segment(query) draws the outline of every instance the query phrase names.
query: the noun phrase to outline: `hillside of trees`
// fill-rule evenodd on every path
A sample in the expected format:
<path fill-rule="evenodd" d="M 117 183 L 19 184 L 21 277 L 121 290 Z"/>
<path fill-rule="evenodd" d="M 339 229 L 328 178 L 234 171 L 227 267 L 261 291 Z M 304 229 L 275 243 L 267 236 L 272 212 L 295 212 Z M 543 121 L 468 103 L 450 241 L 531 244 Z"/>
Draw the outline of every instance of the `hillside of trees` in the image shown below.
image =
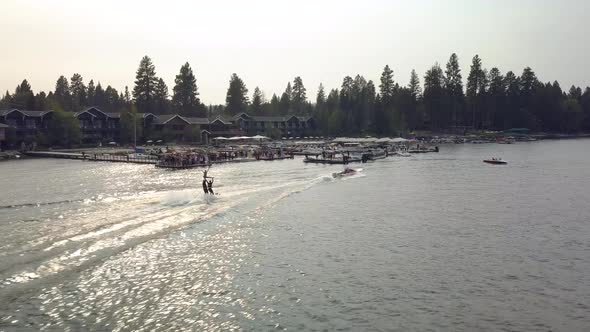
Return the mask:
<path fill-rule="evenodd" d="M 75 73 L 69 80 L 63 75 L 57 79 L 54 91 L 35 93 L 25 78 L 12 94 L 7 91 L 0 101 L 0 108 L 17 108 L 29 110 L 43 110 L 59 108 L 67 112 L 79 111 L 88 106 L 96 106 L 108 112 L 149 112 L 157 114 L 176 113 L 187 116 L 200 117 L 236 114 L 243 111 L 255 115 L 313 115 L 318 123 L 319 133 L 330 135 L 360 135 L 373 134 L 387 136 L 401 134 L 416 130 L 429 130 L 437 132 L 458 132 L 466 129 L 485 130 L 502 130 L 512 128 L 528 128 L 534 131 L 572 133 L 590 130 L 590 88 L 571 87 L 564 91 L 557 81 L 544 83 L 539 80 L 533 70 L 527 66 L 520 74 L 508 71 L 503 74 L 497 67 L 487 69 L 478 55 L 473 57 L 467 79 L 463 79 L 457 54 L 452 54 L 443 69 L 437 62 L 428 69 L 421 80 L 415 70 L 411 71 L 409 85 L 403 86 L 395 82 L 394 71 L 386 65 L 378 82 L 374 83 L 360 75 L 344 77 L 340 87 L 329 90 L 320 84 L 316 98 L 308 98 L 302 78 L 296 76 L 281 95 L 274 94 L 268 100 L 259 87 L 255 87 L 250 98 L 245 82 L 236 74 L 231 74 L 225 105 L 205 105 L 200 101 L 196 77 L 189 63 L 183 64 L 175 78 L 171 96 L 165 81 L 156 74 L 155 66 L 147 55 L 142 58 L 136 72 L 135 84 L 131 91 L 127 86 L 121 91 L 91 80 L 86 85 L 81 75 Z"/>

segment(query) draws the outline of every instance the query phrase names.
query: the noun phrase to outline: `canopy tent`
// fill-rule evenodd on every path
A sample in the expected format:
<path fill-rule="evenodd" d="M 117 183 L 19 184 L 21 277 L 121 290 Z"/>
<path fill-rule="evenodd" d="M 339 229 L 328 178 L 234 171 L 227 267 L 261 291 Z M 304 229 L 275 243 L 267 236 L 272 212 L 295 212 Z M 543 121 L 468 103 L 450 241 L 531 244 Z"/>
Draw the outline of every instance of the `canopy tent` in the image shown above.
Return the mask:
<path fill-rule="evenodd" d="M 392 139 L 390 138 L 382 138 L 378 139 L 374 142 L 379 143 L 391 143 L 392 141 Z"/>
<path fill-rule="evenodd" d="M 405 142 L 409 140 L 399 137 L 397 138 L 395 138 L 391 140 L 394 143 L 396 143 Z"/>
<path fill-rule="evenodd" d="M 333 142 L 340 143 L 372 143 L 377 141 L 377 139 L 373 137 L 358 138 L 342 137 L 338 137 L 333 140 Z"/>

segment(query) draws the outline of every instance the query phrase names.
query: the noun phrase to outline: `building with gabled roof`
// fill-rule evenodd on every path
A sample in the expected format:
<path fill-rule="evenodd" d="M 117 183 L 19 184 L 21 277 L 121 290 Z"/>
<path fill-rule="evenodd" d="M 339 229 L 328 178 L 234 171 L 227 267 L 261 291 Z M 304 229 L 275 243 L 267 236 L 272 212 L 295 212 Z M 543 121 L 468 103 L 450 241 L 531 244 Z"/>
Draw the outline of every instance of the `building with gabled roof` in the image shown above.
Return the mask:
<path fill-rule="evenodd" d="M 210 137 L 222 136 L 227 137 L 249 135 L 267 135 L 272 131 L 274 136 L 278 134 L 284 137 L 299 137 L 311 134 L 315 129 L 314 117 L 289 115 L 277 116 L 250 115 L 246 113 L 240 113 L 230 117 L 218 116 L 214 118 L 190 117 L 177 114 L 170 114 L 136 113 L 137 118 L 141 120 L 138 128 L 144 139 L 160 139 L 168 141 L 209 143 Z M 121 135 L 121 113 L 105 112 L 99 108 L 93 106 L 71 114 L 78 120 L 81 131 L 82 143 L 119 142 Z M 35 141 L 39 133 L 48 134 L 49 124 L 52 119 L 53 111 L 31 111 L 15 109 L 0 110 L 0 122 L 16 129 L 17 143 Z"/>

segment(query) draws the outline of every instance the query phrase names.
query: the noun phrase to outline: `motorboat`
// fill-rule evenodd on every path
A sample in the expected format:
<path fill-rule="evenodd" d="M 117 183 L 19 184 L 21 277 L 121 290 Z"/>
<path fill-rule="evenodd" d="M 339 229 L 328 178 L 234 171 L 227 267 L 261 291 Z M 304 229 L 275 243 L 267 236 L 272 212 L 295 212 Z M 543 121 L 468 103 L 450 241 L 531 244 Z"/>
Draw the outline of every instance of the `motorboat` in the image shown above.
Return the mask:
<path fill-rule="evenodd" d="M 503 165 L 507 164 L 507 161 L 503 160 L 500 158 L 489 158 L 491 159 L 486 159 L 482 161 L 490 164 Z"/>
<path fill-rule="evenodd" d="M 354 175 L 358 173 L 359 172 L 355 170 L 347 167 L 343 171 L 334 173 L 331 175 L 335 178 L 340 178 Z"/>
<path fill-rule="evenodd" d="M 400 150 L 401 151 L 397 151 L 392 154 L 393 156 L 404 157 L 410 157 L 413 155 L 411 154 L 406 151 Z"/>

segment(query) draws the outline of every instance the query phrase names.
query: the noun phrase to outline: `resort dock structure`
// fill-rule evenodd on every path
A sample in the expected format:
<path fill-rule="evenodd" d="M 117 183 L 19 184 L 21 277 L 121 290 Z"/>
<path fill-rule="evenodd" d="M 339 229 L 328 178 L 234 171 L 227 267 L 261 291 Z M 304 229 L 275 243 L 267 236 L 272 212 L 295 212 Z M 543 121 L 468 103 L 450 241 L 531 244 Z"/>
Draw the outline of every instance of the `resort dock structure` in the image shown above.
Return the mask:
<path fill-rule="evenodd" d="M 158 158 L 154 156 L 137 156 L 116 154 L 96 153 L 78 153 L 64 152 L 42 151 L 29 151 L 24 154 L 31 157 L 49 158 L 72 159 L 78 160 L 93 161 L 120 162 L 140 164 L 155 164 L 158 162 Z"/>
<path fill-rule="evenodd" d="M 302 161 L 305 163 L 329 164 L 338 164 L 345 165 L 349 163 L 359 162 L 363 162 L 361 158 L 352 157 L 346 158 L 332 158 L 334 159 L 323 158 L 307 157 Z"/>

